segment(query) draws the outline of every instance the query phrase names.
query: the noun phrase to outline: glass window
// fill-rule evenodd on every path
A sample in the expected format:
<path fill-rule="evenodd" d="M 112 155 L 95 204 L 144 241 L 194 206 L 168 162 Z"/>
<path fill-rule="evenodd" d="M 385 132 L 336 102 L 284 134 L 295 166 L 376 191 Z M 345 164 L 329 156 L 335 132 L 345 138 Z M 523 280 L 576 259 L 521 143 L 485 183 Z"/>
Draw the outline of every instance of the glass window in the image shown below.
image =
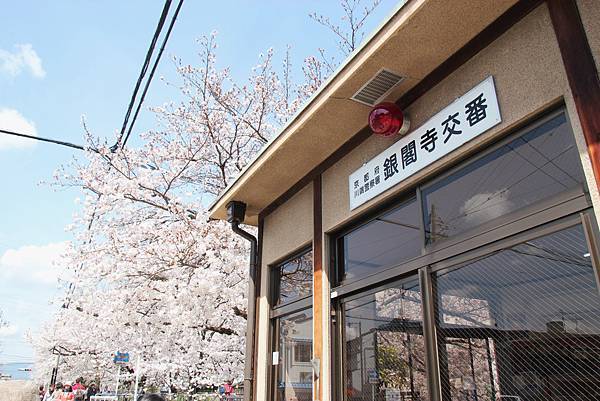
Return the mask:
<path fill-rule="evenodd" d="M 444 399 L 456 401 L 471 400 L 485 401 L 500 400 L 521 401 L 600 400 L 600 297 L 582 226 L 576 226 L 571 228 L 503 250 L 444 272 L 436 273 L 438 314 L 437 319 L 440 361 Z"/>
<path fill-rule="evenodd" d="M 575 187 L 583 185 L 584 178 L 571 128 L 563 113 L 553 118 L 518 138 L 470 164 L 444 179 L 423 190 L 423 203 L 426 238 L 428 243 L 449 237 L 518 209 Z"/>
<path fill-rule="evenodd" d="M 344 345 L 346 386 L 345 390 L 348 401 L 395 400 L 428 400 L 425 370 L 425 351 L 422 326 L 421 297 L 418 280 L 413 278 L 392 284 L 387 288 L 344 303 L 345 329 Z"/>
<path fill-rule="evenodd" d="M 306 363 L 310 362 L 311 358 L 312 348 L 312 344 L 309 342 L 297 342 L 294 347 L 294 361 L 298 363 L 303 362 L 301 363 Z"/>
<path fill-rule="evenodd" d="M 275 298 L 276 305 L 292 301 L 312 294 L 312 282 L 313 276 L 312 255 L 312 251 L 308 251 L 276 267 L 275 268 L 275 281 L 277 288 Z"/>
<path fill-rule="evenodd" d="M 276 401 L 312 401 L 312 366 L 310 362 L 312 353 L 312 310 L 309 309 L 280 318 L 276 320 L 277 329 L 279 334 L 278 343 L 279 356 L 278 363 L 275 368 L 276 374 Z"/>
<path fill-rule="evenodd" d="M 344 273 L 343 280 L 350 280 L 371 274 L 383 269 L 395 266 L 416 256 L 420 255 L 423 242 L 420 225 L 420 214 L 417 202 L 413 199 L 388 213 L 381 216 L 355 230 L 343 237 L 344 265 Z"/>

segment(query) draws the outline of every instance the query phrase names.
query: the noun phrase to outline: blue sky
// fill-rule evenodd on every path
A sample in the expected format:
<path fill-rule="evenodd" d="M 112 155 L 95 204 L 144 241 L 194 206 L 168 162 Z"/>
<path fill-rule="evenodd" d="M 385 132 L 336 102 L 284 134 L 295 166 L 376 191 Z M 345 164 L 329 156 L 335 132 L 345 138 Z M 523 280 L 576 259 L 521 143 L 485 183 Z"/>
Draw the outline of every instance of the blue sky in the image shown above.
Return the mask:
<path fill-rule="evenodd" d="M 86 115 L 88 126 L 95 134 L 112 138 L 120 126 L 144 57 L 163 5 L 161 0 L 95 1 L 87 0 L 23 1 L 5 3 L 0 31 L 0 128 L 13 128 L 1 125 L 19 120 L 23 131 L 34 126 L 38 136 L 55 138 L 82 144 L 81 116 Z M 53 312 L 47 301 L 58 293 L 51 261 L 59 253 L 63 242 L 71 239 L 64 229 L 77 209 L 74 199 L 79 195 L 75 190 L 57 190 L 39 182 L 50 181 L 54 170 L 77 154 L 76 150 L 42 143 L 22 142 L 8 144 L 0 138 L 0 174 L 2 185 L 0 202 L 0 306 L 11 325 L 0 330 L 0 362 L 31 360 L 31 351 L 22 338 L 26 330 L 35 331 Z M 260 53 L 273 46 L 277 55 L 282 56 L 287 45 L 292 45 L 293 62 L 298 69 L 304 57 L 315 53 L 318 47 L 335 50 L 334 36 L 307 16 L 312 11 L 338 19 L 342 11 L 337 1 L 281 0 L 214 2 L 186 0 L 156 75 L 174 82 L 178 81 L 169 56 L 175 55 L 192 64 L 198 62 L 196 38 L 215 30 L 219 32 L 219 65 L 231 67 L 234 78 L 243 79 L 257 60 Z M 155 79 L 146 98 L 145 106 L 157 105 L 180 98 L 176 90 Z M 396 1 L 384 0 L 368 22 L 367 33 L 377 27 L 396 5 Z M 129 144 L 135 146 L 138 132 L 152 128 L 154 123 L 152 113 L 146 110 L 141 113 Z M 298 80 L 301 74 L 296 70 L 295 76 Z"/>

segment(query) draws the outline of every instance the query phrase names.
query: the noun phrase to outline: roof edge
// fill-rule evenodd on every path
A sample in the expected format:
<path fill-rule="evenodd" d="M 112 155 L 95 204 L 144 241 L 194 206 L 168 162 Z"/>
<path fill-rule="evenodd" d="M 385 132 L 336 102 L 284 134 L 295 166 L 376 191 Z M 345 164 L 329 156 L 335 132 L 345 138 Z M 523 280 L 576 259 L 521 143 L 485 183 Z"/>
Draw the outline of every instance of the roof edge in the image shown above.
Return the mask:
<path fill-rule="evenodd" d="M 240 172 L 236 177 L 215 199 L 208 207 L 209 216 L 213 216 L 217 208 L 222 206 L 223 200 L 243 178 L 251 168 L 255 166 L 256 164 L 268 150 L 285 137 L 285 134 L 293 125 L 297 123 L 300 119 L 316 101 L 320 97 L 324 94 L 339 77 L 377 38 L 384 30 L 398 15 L 403 8 L 413 0 L 405 0 L 400 2 L 388 15 L 369 35 L 358 48 L 353 51 L 323 83 L 306 101 L 302 108 L 297 111 L 279 131 L 278 134 L 271 138 L 252 159 Z"/>

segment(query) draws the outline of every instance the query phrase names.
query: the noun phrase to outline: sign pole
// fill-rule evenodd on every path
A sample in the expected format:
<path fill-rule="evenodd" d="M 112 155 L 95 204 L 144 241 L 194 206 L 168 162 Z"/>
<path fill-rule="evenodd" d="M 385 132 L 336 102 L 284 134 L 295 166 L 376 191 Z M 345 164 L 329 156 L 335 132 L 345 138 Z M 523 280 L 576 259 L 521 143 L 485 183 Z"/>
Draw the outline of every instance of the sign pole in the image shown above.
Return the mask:
<path fill-rule="evenodd" d="M 118 365 L 118 369 L 116 378 L 116 382 L 115 395 L 117 398 L 118 401 L 118 395 L 119 383 L 120 377 L 121 365 Z"/>
<path fill-rule="evenodd" d="M 60 362 L 60 354 L 61 353 L 57 354 L 57 359 L 55 368 L 53 368 L 51 376 L 50 385 L 52 385 L 56 384 L 57 379 L 57 375 Z"/>
<path fill-rule="evenodd" d="M 138 390 L 140 371 L 140 364 L 141 362 L 140 353 L 138 353 L 137 357 L 135 373 L 136 373 L 135 385 L 134 390 L 134 397 L 132 401 L 137 401 L 138 395 Z"/>

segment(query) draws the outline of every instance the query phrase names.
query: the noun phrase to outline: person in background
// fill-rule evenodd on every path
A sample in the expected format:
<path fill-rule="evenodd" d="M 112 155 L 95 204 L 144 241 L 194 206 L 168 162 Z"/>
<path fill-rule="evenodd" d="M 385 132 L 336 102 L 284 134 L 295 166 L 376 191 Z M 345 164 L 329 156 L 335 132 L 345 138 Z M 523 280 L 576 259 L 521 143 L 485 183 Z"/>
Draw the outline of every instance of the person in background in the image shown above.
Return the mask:
<path fill-rule="evenodd" d="M 55 384 L 51 384 L 46 391 L 43 396 L 42 401 L 52 401 L 53 394 L 55 391 Z"/>
<path fill-rule="evenodd" d="M 83 384 L 83 378 L 81 377 L 77 379 L 76 378 L 76 382 L 72 389 L 74 394 L 74 397 L 75 401 L 84 401 L 86 394 L 86 388 Z"/>
<path fill-rule="evenodd" d="M 52 395 L 49 401 L 58 401 L 60 398 L 63 392 L 64 387 L 62 383 L 60 383 L 60 382 L 56 384 L 55 390 Z"/>
<path fill-rule="evenodd" d="M 231 380 L 227 380 L 224 385 L 224 391 L 225 399 L 228 400 L 232 400 L 233 398 L 234 388 Z"/>
<path fill-rule="evenodd" d="M 95 383 L 93 381 L 88 387 L 86 391 L 85 401 L 90 401 L 92 396 L 96 395 L 98 393 L 98 389 Z"/>
<path fill-rule="evenodd" d="M 45 393 L 44 386 L 42 385 L 40 385 L 38 391 L 38 397 L 40 401 L 42 401 L 44 397 Z"/>
<path fill-rule="evenodd" d="M 74 394 L 72 390 L 72 388 L 70 384 L 65 384 L 63 388 L 63 391 L 57 399 L 56 398 L 53 400 L 58 401 L 74 401 Z"/>

